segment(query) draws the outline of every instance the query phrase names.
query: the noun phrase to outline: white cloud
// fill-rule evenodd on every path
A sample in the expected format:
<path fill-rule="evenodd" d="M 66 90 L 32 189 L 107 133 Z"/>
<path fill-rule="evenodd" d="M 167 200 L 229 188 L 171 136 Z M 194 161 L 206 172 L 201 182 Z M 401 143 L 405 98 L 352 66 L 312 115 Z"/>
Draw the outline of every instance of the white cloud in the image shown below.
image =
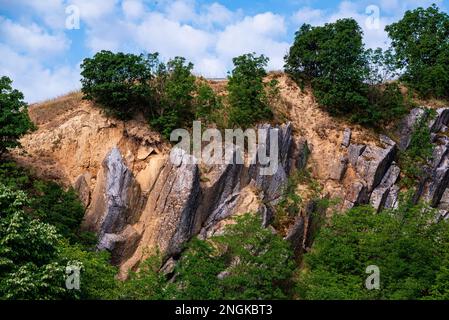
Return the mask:
<path fill-rule="evenodd" d="M 4 18 L 0 16 L 0 38 L 3 43 L 6 43 L 13 48 L 35 55 L 44 56 L 52 55 L 60 53 L 66 50 L 70 46 L 70 42 L 63 33 L 51 34 L 47 32 L 35 23 L 25 26 Z"/>
<path fill-rule="evenodd" d="M 112 26 L 115 22 L 115 17 L 114 15 L 117 8 L 118 0 L 88 0 L 90 1 L 82 0 L 71 0 L 70 3 L 78 7 L 80 11 L 81 20 L 89 25 L 94 25 L 98 23 L 104 23 L 106 22 Z"/>
<path fill-rule="evenodd" d="M 306 23 L 313 25 L 319 25 L 323 23 L 323 18 L 324 20 L 325 13 L 323 10 L 317 9 L 313 9 L 309 7 L 305 7 L 295 12 L 292 17 L 293 22 L 299 25 Z"/>
<path fill-rule="evenodd" d="M 292 14 L 279 15 L 273 12 L 245 15 L 242 10 L 231 10 L 218 2 L 208 3 L 197 0 L 88 0 L 0 0 L 0 8 L 7 8 L 14 18 L 0 17 L 0 74 L 7 74 L 13 78 L 17 87 L 25 92 L 27 100 L 34 101 L 61 94 L 79 86 L 79 66 L 74 66 L 72 52 L 82 53 L 81 59 L 102 49 L 137 53 L 159 51 L 164 60 L 178 55 L 183 56 L 195 64 L 195 72 L 208 77 L 223 77 L 232 67 L 232 57 L 249 52 L 266 55 L 270 58 L 269 69 L 282 69 L 283 59 L 293 39 L 286 39 L 289 31 L 296 31 L 302 23 L 321 25 L 341 18 L 352 17 L 358 21 L 365 34 L 365 41 L 368 47 L 386 46 L 387 37 L 384 27 L 402 16 L 404 11 L 421 5 L 426 7 L 436 0 L 369 0 L 341 1 L 337 8 L 324 10 L 313 8 L 312 0 L 289 0 L 291 5 L 295 4 L 298 10 Z M 78 6 L 81 16 L 81 34 L 64 29 L 66 15 L 65 8 L 72 4 Z M 376 30 L 365 23 L 368 17 L 364 9 L 371 3 L 380 7 L 380 25 Z M 69 39 L 73 36 L 73 43 L 79 44 L 79 35 L 85 48 L 74 48 Z"/>
<path fill-rule="evenodd" d="M 205 24 L 203 25 L 209 26 L 215 24 L 220 25 L 218 26 L 223 26 L 235 20 L 240 14 L 239 12 L 233 12 L 229 10 L 221 4 L 215 2 L 211 4 L 204 7 L 204 11 L 200 17 L 200 23 Z"/>
<path fill-rule="evenodd" d="M 172 2 L 166 7 L 165 12 L 168 19 L 182 23 L 183 22 L 189 22 L 194 20 L 197 16 L 195 11 L 195 7 L 194 1 L 181 0 L 177 0 Z"/>
<path fill-rule="evenodd" d="M 171 20 L 159 13 L 150 13 L 141 24 L 135 26 L 129 30 L 133 33 L 131 35 L 138 45 L 151 52 L 157 51 L 163 56 L 167 58 L 179 55 L 185 56 L 187 58 L 194 60 L 205 55 L 212 42 L 212 36 L 208 32 L 197 29 L 187 24 L 182 24 L 178 22 Z"/>
<path fill-rule="evenodd" d="M 131 20 L 140 18 L 145 12 L 145 8 L 141 0 L 124 0 L 122 3 L 122 9 L 126 18 Z"/>
<path fill-rule="evenodd" d="M 46 68 L 34 58 L 21 55 L 14 51 L 4 45 L 0 44 L 0 55 L 3 59 L 0 59 L 0 74 L 8 76 L 13 80 L 13 87 L 18 89 L 24 93 L 26 101 L 30 103 L 40 101 L 63 94 L 80 87 L 79 80 L 79 71 L 78 67 L 65 66 L 50 68 Z"/>
<path fill-rule="evenodd" d="M 217 55 L 228 61 L 233 57 L 250 52 L 255 52 L 259 54 L 264 54 L 270 58 L 269 69 L 280 69 L 283 65 L 283 57 L 287 52 L 289 44 L 285 42 L 277 40 L 278 36 L 284 35 L 286 31 L 285 19 L 281 16 L 268 12 L 252 17 L 245 17 L 243 20 L 232 25 L 227 26 L 223 32 L 219 33 L 216 48 Z"/>

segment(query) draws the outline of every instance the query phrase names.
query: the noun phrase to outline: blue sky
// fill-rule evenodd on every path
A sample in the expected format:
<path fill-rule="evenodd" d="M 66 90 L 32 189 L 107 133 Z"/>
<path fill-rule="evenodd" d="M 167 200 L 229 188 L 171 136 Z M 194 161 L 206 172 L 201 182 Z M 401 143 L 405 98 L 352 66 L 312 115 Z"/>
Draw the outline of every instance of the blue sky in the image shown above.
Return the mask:
<path fill-rule="evenodd" d="M 406 10 L 435 3 L 443 10 L 448 12 L 449 0 L 362 0 L 346 1 L 338 0 L 324 1 L 302 0 L 235 0 L 177 0 L 173 1 L 163 0 L 0 0 L 0 75 L 6 75 L 14 79 L 14 86 L 24 92 L 26 101 L 31 103 L 58 96 L 80 87 L 79 65 L 83 59 L 102 49 L 137 53 L 144 52 L 159 52 L 164 60 L 177 55 L 184 56 L 195 64 L 195 73 L 210 77 L 224 77 L 232 67 L 232 57 L 249 52 L 263 53 L 270 58 L 269 69 L 274 70 L 282 68 L 284 56 L 293 40 L 294 33 L 303 22 L 319 25 L 346 17 L 354 17 L 364 30 L 366 47 L 387 47 L 388 39 L 384 31 L 385 26 L 400 19 Z M 79 16 L 79 29 L 73 24 Z"/>

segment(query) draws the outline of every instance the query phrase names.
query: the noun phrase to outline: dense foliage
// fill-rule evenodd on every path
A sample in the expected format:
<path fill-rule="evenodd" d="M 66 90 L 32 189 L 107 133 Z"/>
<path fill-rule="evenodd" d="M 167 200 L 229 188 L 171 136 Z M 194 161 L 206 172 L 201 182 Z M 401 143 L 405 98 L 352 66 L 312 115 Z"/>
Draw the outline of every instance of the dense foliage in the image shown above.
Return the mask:
<path fill-rule="evenodd" d="M 295 267 L 292 257 L 292 253 L 288 243 L 279 236 L 274 234 L 269 230 L 262 228 L 260 218 L 250 214 L 245 214 L 237 219 L 236 224 L 229 225 L 222 236 L 215 236 L 208 240 L 193 239 L 188 245 L 174 271 L 174 281 L 168 282 L 158 271 L 161 259 L 158 255 L 150 257 L 143 265 L 139 272 L 131 275 L 130 280 L 125 282 L 122 297 L 138 299 L 271 299 L 283 299 L 289 297 L 293 272 Z"/>
<path fill-rule="evenodd" d="M 95 240 L 90 234 L 80 232 L 80 224 L 84 213 L 84 209 L 73 190 L 65 191 L 55 184 L 35 179 L 27 172 L 13 163 L 0 163 L 0 299 L 59 299 L 76 298 L 95 299 L 111 297 L 117 284 L 115 279 L 116 269 L 109 264 L 109 258 L 107 253 L 98 253 L 91 250 Z M 67 290 L 65 284 L 67 266 L 74 263 L 81 267 L 81 281 L 80 290 Z"/>
<path fill-rule="evenodd" d="M 153 99 L 153 94 L 149 83 L 153 76 L 153 69 L 157 67 L 157 55 L 151 54 L 146 56 L 120 53 L 115 54 L 109 51 L 102 51 L 95 54 L 94 58 L 86 58 L 81 65 L 82 70 L 81 75 L 82 91 L 87 99 L 94 100 L 106 108 L 108 112 L 122 119 L 129 119 L 137 112 L 150 105 Z"/>
<path fill-rule="evenodd" d="M 446 221 L 435 222 L 436 211 L 423 205 L 413 206 L 404 200 L 402 205 L 397 210 L 386 210 L 377 215 L 372 207 L 357 207 L 344 214 L 334 215 L 328 226 L 323 227 L 315 241 L 313 250 L 305 256 L 305 269 L 299 276 L 299 289 L 300 297 L 306 299 L 419 299 L 447 295 L 447 290 L 439 280 L 447 278 L 447 265 L 449 225 Z M 370 275 L 366 273 L 366 268 L 372 265 L 378 266 L 380 273 L 380 290 L 366 290 L 365 280 Z"/>
<path fill-rule="evenodd" d="M 189 127 L 194 118 L 194 96 L 196 89 L 195 77 L 192 75 L 193 63 L 186 63 L 185 59 L 180 57 L 176 57 L 165 65 L 160 62 L 156 78 L 153 85 L 158 89 L 156 106 L 150 118 L 150 122 L 152 126 L 161 132 L 164 136 L 169 137 L 172 130 L 178 128 Z"/>
<path fill-rule="evenodd" d="M 148 120 L 152 127 L 168 138 L 173 130 L 177 128 L 189 128 L 196 116 L 209 122 L 216 120 L 215 115 L 222 106 L 221 101 L 207 83 L 203 81 L 198 83 L 196 77 L 192 74 L 193 64 L 180 57 L 176 57 L 163 64 L 159 59 L 157 53 L 145 55 L 139 55 L 119 53 L 113 53 L 109 51 L 101 51 L 92 58 L 85 59 L 82 65 L 82 90 L 85 98 L 96 102 L 110 114 L 124 120 L 128 120 L 139 114 L 143 114 Z"/>
<path fill-rule="evenodd" d="M 265 83 L 263 78 L 267 75 L 265 69 L 269 58 L 252 54 L 246 54 L 233 59 L 234 68 L 229 77 L 227 89 L 229 94 L 226 101 L 228 106 L 225 118 L 224 111 L 224 102 L 205 81 L 198 79 L 192 74 L 193 64 L 180 57 L 176 57 L 164 63 L 159 60 L 157 53 L 146 55 L 138 55 L 119 53 L 113 53 L 109 51 L 101 51 L 92 58 L 85 59 L 82 65 L 82 89 L 85 98 L 96 102 L 110 114 L 124 120 L 130 119 L 137 114 L 142 114 L 147 117 L 151 126 L 168 138 L 173 130 L 177 128 L 189 128 L 192 121 L 196 119 L 204 121 L 209 124 L 214 123 L 220 127 L 233 126 L 248 127 L 262 120 L 272 119 L 272 112 L 270 106 L 270 93 L 275 91 L 277 87 L 276 81 Z"/>
<path fill-rule="evenodd" d="M 12 80 L 4 76 L 0 78 L 0 155 L 5 152 L 7 148 L 12 148 L 19 145 L 18 140 L 25 133 L 32 128 L 32 124 L 28 116 L 27 109 L 27 105 L 23 100 L 24 98 L 22 93 L 11 86 Z"/>
<path fill-rule="evenodd" d="M 0 182 L 13 190 L 23 191 L 28 195 L 29 201 L 29 214 L 35 218 L 52 225 L 56 228 L 57 232 L 72 243 L 82 243 L 87 245 L 92 244 L 95 240 L 94 235 L 89 233 L 80 231 L 80 225 L 84 215 L 84 208 L 78 198 L 78 196 L 73 189 L 65 191 L 55 183 L 34 178 L 31 174 L 24 169 L 19 167 L 14 162 L 0 162 Z"/>
<path fill-rule="evenodd" d="M 234 67 L 230 76 L 227 88 L 229 95 L 228 97 L 230 106 L 229 123 L 230 126 L 237 126 L 245 128 L 261 120 L 266 120 L 272 118 L 272 112 L 269 106 L 266 89 L 267 85 L 263 82 L 266 75 L 265 68 L 269 59 L 264 56 L 255 56 L 255 54 L 246 54 L 233 59 Z"/>
<path fill-rule="evenodd" d="M 58 233 L 57 228 L 39 219 L 35 218 L 30 213 L 31 201 L 26 192 L 15 190 L 0 183 L 0 299 L 54 299 L 77 298 L 104 298 L 106 290 L 115 286 L 115 269 L 109 265 L 107 255 L 87 251 L 79 245 L 71 245 Z M 68 290 L 65 285 L 66 271 L 66 266 L 71 265 L 75 261 L 81 268 L 82 285 L 79 290 Z"/>
<path fill-rule="evenodd" d="M 422 96 L 426 98 L 432 97 L 439 98 L 449 98 L 449 15 L 440 11 L 436 5 L 433 5 L 426 9 L 420 7 L 411 11 L 407 11 L 401 20 L 386 27 L 388 34 L 391 39 L 398 68 L 405 69 L 402 79 L 406 82 L 408 86 L 414 89 Z"/>
<path fill-rule="evenodd" d="M 363 35 L 361 28 L 354 19 L 343 19 L 317 27 L 305 24 L 296 32 L 294 43 L 285 59 L 286 63 L 285 69 L 300 85 L 310 84 L 318 102 L 334 115 L 345 115 L 358 122 L 372 125 L 384 121 L 389 121 L 405 112 L 405 102 L 397 84 L 389 84 L 384 82 L 394 75 L 393 61 L 391 51 L 384 52 L 380 49 L 374 50 L 365 50 L 362 39 Z"/>

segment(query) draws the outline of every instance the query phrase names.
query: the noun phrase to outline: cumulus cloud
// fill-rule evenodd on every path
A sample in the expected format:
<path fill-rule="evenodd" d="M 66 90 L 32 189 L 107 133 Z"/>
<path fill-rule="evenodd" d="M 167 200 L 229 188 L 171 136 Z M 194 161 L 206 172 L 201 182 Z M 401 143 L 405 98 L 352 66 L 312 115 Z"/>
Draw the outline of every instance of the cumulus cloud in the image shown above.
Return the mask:
<path fill-rule="evenodd" d="M 38 61 L 34 58 L 19 54 L 10 48 L 0 44 L 0 55 L 3 59 L 0 59 L 0 74 L 8 76 L 14 81 L 13 86 L 23 92 L 25 96 L 25 100 L 30 103 L 40 101 L 63 94 L 80 87 L 79 82 L 79 70 L 78 66 L 73 67 L 67 66 L 62 66 L 50 68 L 46 68 Z"/>
<path fill-rule="evenodd" d="M 27 25 L 22 25 L 0 16 L 0 39 L 4 42 L 9 44 L 13 48 L 30 53 L 34 55 L 46 56 L 60 53 L 69 48 L 70 42 L 63 33 L 51 34 L 47 32 L 35 23 Z"/>
<path fill-rule="evenodd" d="M 122 9 L 124 14 L 126 18 L 131 20 L 141 18 L 145 11 L 145 7 L 141 0 L 124 0 L 122 3 Z"/>
<path fill-rule="evenodd" d="M 281 69 L 291 41 L 289 37 L 303 23 L 319 25 L 350 16 L 358 21 L 364 31 L 367 47 L 386 47 L 388 39 L 383 27 L 400 18 L 405 10 L 420 6 L 427 6 L 436 0 L 371 0 L 341 1 L 337 7 L 325 10 L 314 8 L 312 0 L 289 0 L 290 6 L 296 6 L 296 12 L 279 14 L 270 11 L 249 15 L 240 9 L 231 10 L 218 1 L 180 0 L 160 0 L 156 1 L 138 0 L 0 0 L 0 6 L 6 13 L 0 15 L 0 74 L 6 74 L 15 80 L 15 85 L 25 92 L 27 100 L 31 102 L 62 94 L 79 86 L 79 61 L 102 49 L 137 53 L 144 52 L 159 52 L 164 60 L 178 55 L 183 56 L 195 64 L 195 73 L 210 77 L 224 77 L 232 67 L 232 58 L 243 53 L 255 52 L 270 57 L 269 69 Z M 66 9 L 70 5 L 78 6 L 82 29 L 78 32 L 65 29 Z M 374 29 L 367 7 L 374 4 L 380 9 L 379 26 Z"/>
<path fill-rule="evenodd" d="M 129 0 L 122 4 L 122 16 L 117 15 L 113 25 L 103 20 L 88 24 L 86 31 L 86 43 L 92 54 L 102 49 L 117 51 L 121 50 L 137 52 L 159 52 L 164 59 L 180 55 L 195 63 L 195 72 L 208 77 L 224 77 L 226 73 L 232 66 L 232 58 L 243 53 L 254 52 L 267 55 L 270 59 L 269 68 L 278 70 L 283 64 L 283 58 L 288 48 L 288 43 L 280 40 L 287 32 L 286 22 L 283 16 L 268 12 L 251 16 L 243 16 L 240 11 L 231 11 L 222 5 L 217 3 L 198 6 L 194 1 L 180 0 L 169 3 L 162 10 L 142 10 L 133 10 L 134 6 L 140 6 L 139 1 Z"/>
<path fill-rule="evenodd" d="M 282 68 L 283 62 L 283 57 L 288 51 L 289 43 L 277 40 L 278 36 L 283 36 L 286 32 L 286 27 L 284 17 L 268 12 L 267 13 L 259 14 L 253 17 L 246 17 L 241 21 L 226 27 L 224 31 L 219 33 L 216 45 L 216 54 L 227 61 L 236 56 L 250 52 L 255 52 L 259 54 L 264 54 L 270 58 L 269 68 L 274 69 L 278 69 Z"/>
<path fill-rule="evenodd" d="M 293 14 L 292 19 L 295 24 L 301 25 L 305 23 L 307 23 L 313 25 L 322 25 L 325 19 L 325 14 L 324 10 L 309 8 L 311 7 L 305 7 L 300 9 Z"/>

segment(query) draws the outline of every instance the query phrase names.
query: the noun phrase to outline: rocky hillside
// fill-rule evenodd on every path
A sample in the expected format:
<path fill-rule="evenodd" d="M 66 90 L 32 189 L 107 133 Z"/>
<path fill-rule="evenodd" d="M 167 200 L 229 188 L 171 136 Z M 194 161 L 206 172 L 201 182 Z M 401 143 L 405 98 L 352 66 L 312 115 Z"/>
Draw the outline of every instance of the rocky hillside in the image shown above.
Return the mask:
<path fill-rule="evenodd" d="M 261 176 L 256 165 L 240 165 L 236 164 L 207 166 L 193 162 L 191 156 L 179 150 L 176 155 L 179 161 L 173 164 L 169 157 L 170 146 L 142 120 L 124 122 L 108 118 L 89 102 L 83 101 L 77 93 L 48 102 L 32 106 L 28 112 L 39 129 L 21 139 L 22 148 L 12 154 L 18 163 L 30 169 L 37 175 L 75 188 L 86 208 L 84 228 L 98 234 L 98 248 L 111 251 L 113 263 L 120 266 L 122 279 L 128 270 L 137 268 L 139 262 L 156 249 L 164 253 L 166 270 L 170 270 L 182 249 L 183 244 L 194 235 L 206 238 L 218 233 L 237 215 L 247 212 L 257 212 L 263 216 L 264 225 L 282 234 L 294 244 L 297 253 L 310 246 L 317 223 L 316 214 L 331 214 L 333 210 L 324 210 L 319 204 L 319 198 L 340 199 L 334 209 L 341 210 L 369 203 L 377 209 L 396 207 L 400 188 L 401 170 L 397 163 L 397 153 L 408 148 L 415 124 L 425 112 L 421 109 L 414 109 L 393 131 L 391 138 L 332 117 L 320 109 L 309 92 L 300 90 L 287 76 L 278 73 L 277 78 L 280 84 L 281 105 L 280 110 L 286 120 L 281 125 L 260 124 L 261 127 L 279 131 L 279 158 L 282 164 L 274 176 Z M 435 145 L 434 156 L 419 184 L 416 200 L 423 199 L 440 209 L 442 216 L 446 216 L 449 209 L 449 140 L 448 135 L 449 109 L 439 108 L 434 118 L 428 122 Z M 299 181 L 296 191 L 302 198 L 302 210 L 288 222 L 283 232 L 270 226 L 276 213 L 276 206 L 282 198 L 290 176 L 300 171 L 309 173 L 311 179 Z"/>

